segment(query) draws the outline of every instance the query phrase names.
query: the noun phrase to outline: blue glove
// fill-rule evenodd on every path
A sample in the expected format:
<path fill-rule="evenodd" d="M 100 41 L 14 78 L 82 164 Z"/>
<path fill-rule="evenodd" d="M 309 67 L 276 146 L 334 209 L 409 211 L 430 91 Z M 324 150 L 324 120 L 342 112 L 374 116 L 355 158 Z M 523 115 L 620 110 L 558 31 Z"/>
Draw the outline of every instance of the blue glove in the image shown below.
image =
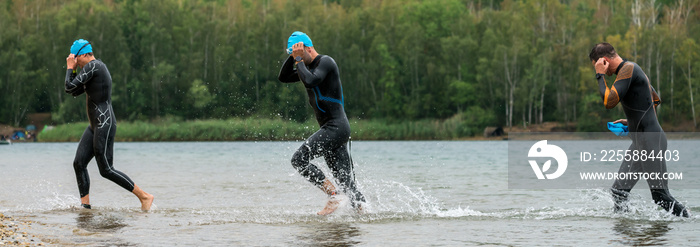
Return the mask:
<path fill-rule="evenodd" d="M 621 124 L 623 123 L 618 123 L 608 122 L 607 125 L 608 129 L 616 135 L 619 136 L 627 136 L 629 132 L 628 126 Z"/>

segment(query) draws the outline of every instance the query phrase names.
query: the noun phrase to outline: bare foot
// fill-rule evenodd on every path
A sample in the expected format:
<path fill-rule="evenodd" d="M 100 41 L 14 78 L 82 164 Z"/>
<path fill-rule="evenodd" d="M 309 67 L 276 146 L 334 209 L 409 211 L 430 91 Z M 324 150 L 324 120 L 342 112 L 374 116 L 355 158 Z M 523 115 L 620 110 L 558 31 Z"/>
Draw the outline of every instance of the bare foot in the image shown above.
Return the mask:
<path fill-rule="evenodd" d="M 151 207 L 154 200 L 154 196 L 150 194 L 146 193 L 145 192 L 146 196 L 143 198 L 139 198 L 140 201 L 142 205 L 141 208 L 143 211 L 147 211 L 150 210 Z"/>
<path fill-rule="evenodd" d="M 316 214 L 320 215 L 324 215 L 322 216 L 328 215 L 332 213 L 338 208 L 340 200 L 339 199 L 337 196 L 331 196 L 328 201 L 326 205 L 323 210 L 320 211 Z"/>
<path fill-rule="evenodd" d="M 135 185 L 133 191 L 131 192 L 138 197 L 142 205 L 141 210 L 146 211 L 150 210 L 152 204 L 154 199 L 154 196 L 142 190 L 139 186 Z"/>

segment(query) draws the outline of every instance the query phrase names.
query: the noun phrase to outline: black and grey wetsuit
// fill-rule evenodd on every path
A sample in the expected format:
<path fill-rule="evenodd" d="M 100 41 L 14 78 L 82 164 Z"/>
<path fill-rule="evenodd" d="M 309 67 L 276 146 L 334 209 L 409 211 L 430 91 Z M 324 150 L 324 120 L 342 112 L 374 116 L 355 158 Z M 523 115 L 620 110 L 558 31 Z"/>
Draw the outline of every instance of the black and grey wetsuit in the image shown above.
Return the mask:
<path fill-rule="evenodd" d="M 660 101 L 655 90 L 651 85 L 648 78 L 638 64 L 624 60 L 618 67 L 616 71 L 616 79 L 612 86 L 608 89 L 604 76 L 597 75 L 601 96 L 607 109 L 612 109 L 620 102 L 627 118 L 632 143 L 628 150 L 632 151 L 636 150 L 640 152 L 644 149 L 647 154 L 653 151 L 654 153 L 665 152 L 667 148 L 667 141 L 666 136 L 659 123 L 656 114 L 656 106 Z M 688 216 L 687 212 L 682 204 L 672 197 L 668 189 L 668 180 L 662 179 L 647 179 L 655 203 L 676 215 Z M 619 169 L 619 173 L 637 173 L 639 172 L 664 174 L 667 170 L 665 159 L 646 159 L 646 161 L 624 161 Z M 612 189 L 617 209 L 621 209 L 626 201 L 629 193 L 639 179 L 619 179 L 614 182 Z"/>
<path fill-rule="evenodd" d="M 295 60 L 291 56 L 284 62 L 278 77 L 281 82 L 289 83 L 296 82 L 301 80 L 306 88 L 310 104 L 314 110 L 317 121 L 320 127 L 318 131 L 309 137 L 293 156 L 292 164 L 301 175 L 320 188 L 326 178 L 323 172 L 309 161 L 314 158 L 323 156 L 342 190 L 350 197 L 353 206 L 358 205 L 354 202 L 364 202 L 365 198 L 357 189 L 351 160 L 348 151 L 347 144 L 351 133 L 348 119 L 344 110 L 344 100 L 338 66 L 330 56 L 319 55 L 307 66 L 301 62 L 295 67 Z"/>
<path fill-rule="evenodd" d="M 133 191 L 134 183 L 127 175 L 113 168 L 113 146 L 116 129 L 116 121 L 111 103 L 112 81 L 111 76 L 105 64 L 99 60 L 93 60 L 86 64 L 78 75 L 69 69 L 66 74 L 65 85 L 65 91 L 74 96 L 86 93 L 86 99 L 87 113 L 90 124 L 82 135 L 74 161 L 74 167 L 81 198 L 89 194 L 90 182 L 87 167 L 90 160 L 94 157 L 96 161 L 101 175 L 129 191 Z"/>

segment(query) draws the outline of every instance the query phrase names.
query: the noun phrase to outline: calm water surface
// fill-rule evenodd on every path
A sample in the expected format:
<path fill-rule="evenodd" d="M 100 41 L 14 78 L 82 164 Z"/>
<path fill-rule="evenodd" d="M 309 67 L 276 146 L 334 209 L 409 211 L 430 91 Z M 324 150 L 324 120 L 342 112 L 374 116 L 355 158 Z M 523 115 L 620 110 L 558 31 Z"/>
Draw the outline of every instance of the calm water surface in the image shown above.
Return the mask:
<path fill-rule="evenodd" d="M 78 209 L 79 199 L 72 162 L 78 143 L 31 143 L 0 146 L 0 212 L 38 222 L 28 231 L 55 245 L 114 246 L 387 246 L 467 246 L 636 245 L 697 246 L 700 240 L 700 222 L 697 215 L 687 220 L 673 217 L 653 205 L 647 188 L 642 181 L 633 192 L 633 213 L 615 214 L 611 211 L 612 203 L 604 188 L 585 190 L 508 190 L 507 142 L 449 141 L 355 142 L 351 144 L 357 180 L 370 205 L 365 214 L 357 215 L 346 205 L 329 217 L 314 215 L 324 206 L 326 197 L 297 174 L 290 164 L 290 158 L 301 142 L 249 142 L 115 143 L 115 168 L 126 173 L 143 189 L 156 196 L 153 211 L 141 213 L 138 201 L 133 195 L 100 176 L 94 160 L 90 165 L 92 210 Z M 694 213 L 700 212 L 700 196 L 697 190 L 673 189 L 673 196 L 691 207 Z M 322 158 L 312 161 L 326 169 Z"/>

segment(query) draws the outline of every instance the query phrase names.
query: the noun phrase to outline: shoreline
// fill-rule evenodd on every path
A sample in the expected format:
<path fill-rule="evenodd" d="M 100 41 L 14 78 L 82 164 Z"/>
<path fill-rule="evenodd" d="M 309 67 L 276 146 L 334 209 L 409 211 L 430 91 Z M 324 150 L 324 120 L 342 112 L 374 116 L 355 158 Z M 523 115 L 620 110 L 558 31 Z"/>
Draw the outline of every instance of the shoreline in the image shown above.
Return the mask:
<path fill-rule="evenodd" d="M 0 245 L 7 246 L 46 246 L 46 244 L 41 241 L 39 236 L 34 235 L 27 232 L 31 227 L 34 222 L 11 217 L 4 214 L 0 212 Z"/>

